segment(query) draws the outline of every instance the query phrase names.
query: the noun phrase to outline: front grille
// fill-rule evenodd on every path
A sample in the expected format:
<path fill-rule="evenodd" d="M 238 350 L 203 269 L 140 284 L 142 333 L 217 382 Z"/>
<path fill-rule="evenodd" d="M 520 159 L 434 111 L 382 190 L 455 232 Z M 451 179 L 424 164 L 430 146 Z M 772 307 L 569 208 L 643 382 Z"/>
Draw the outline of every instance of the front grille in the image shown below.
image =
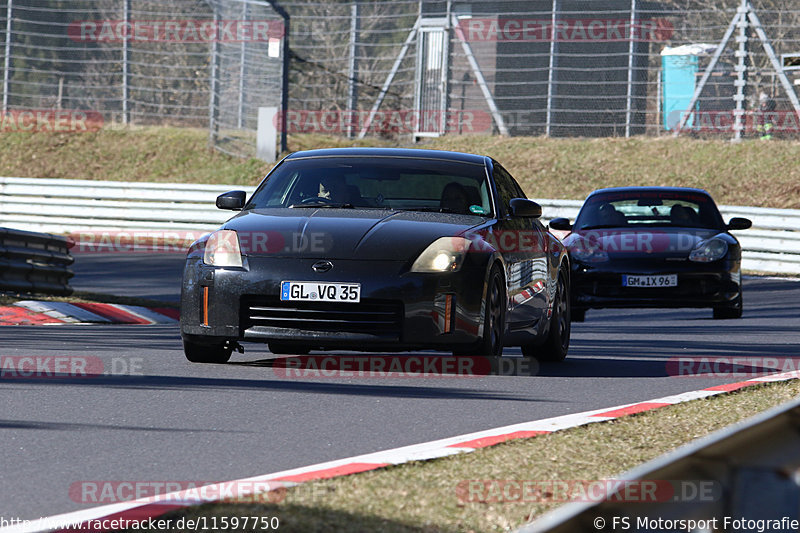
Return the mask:
<path fill-rule="evenodd" d="M 648 299 L 679 300 L 691 297 L 709 297 L 718 293 L 723 289 L 720 274 L 679 275 L 678 287 L 647 288 L 643 287 L 622 287 L 622 274 L 587 275 L 578 279 L 575 287 L 578 292 L 599 297 L 625 297 Z"/>
<path fill-rule="evenodd" d="M 261 326 L 319 332 L 363 333 L 384 336 L 388 335 L 399 336 L 403 317 L 403 305 L 400 301 L 365 299 L 358 303 L 306 302 L 281 301 L 278 297 L 246 297 L 242 298 L 242 325 L 244 330 L 254 326 Z"/>

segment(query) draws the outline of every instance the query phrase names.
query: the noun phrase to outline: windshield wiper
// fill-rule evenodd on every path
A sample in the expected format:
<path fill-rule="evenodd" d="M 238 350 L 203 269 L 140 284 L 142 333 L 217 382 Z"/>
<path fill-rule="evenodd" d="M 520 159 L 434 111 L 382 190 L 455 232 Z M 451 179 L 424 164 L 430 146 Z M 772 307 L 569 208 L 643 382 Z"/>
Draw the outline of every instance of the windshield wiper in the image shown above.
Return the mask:
<path fill-rule="evenodd" d="M 575 228 L 579 230 L 596 229 L 620 228 L 627 228 L 628 226 L 621 225 L 617 224 L 598 224 L 596 225 L 585 225 L 579 228 Z"/>
<path fill-rule="evenodd" d="M 451 213 L 455 213 L 457 212 L 449 208 L 443 207 L 426 207 L 422 206 L 420 207 L 398 208 L 394 210 L 401 211 L 409 211 L 430 212 Z"/>
<path fill-rule="evenodd" d="M 354 209 L 354 205 L 350 203 L 334 203 L 321 201 L 319 202 L 310 202 L 293 204 L 288 206 L 290 208 L 339 208 Z"/>

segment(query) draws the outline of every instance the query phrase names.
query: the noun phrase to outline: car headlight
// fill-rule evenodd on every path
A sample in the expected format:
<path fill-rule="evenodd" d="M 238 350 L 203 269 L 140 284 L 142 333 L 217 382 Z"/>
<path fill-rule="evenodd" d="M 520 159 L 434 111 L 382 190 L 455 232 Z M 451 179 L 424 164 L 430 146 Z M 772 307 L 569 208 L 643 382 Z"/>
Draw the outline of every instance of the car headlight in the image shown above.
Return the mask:
<path fill-rule="evenodd" d="M 717 237 L 715 237 L 707 240 L 700 241 L 690 253 L 689 256 L 689 260 L 697 262 L 709 262 L 718 260 L 725 256 L 728 250 L 728 245 L 726 241 Z"/>
<path fill-rule="evenodd" d="M 430 244 L 418 257 L 413 264 L 411 270 L 413 272 L 457 272 L 461 267 L 472 242 L 464 237 L 442 237 Z"/>
<path fill-rule="evenodd" d="M 219 230 L 209 235 L 205 247 L 203 260 L 204 264 L 221 267 L 242 267 L 242 258 L 239 240 L 236 231 L 230 230 Z"/>

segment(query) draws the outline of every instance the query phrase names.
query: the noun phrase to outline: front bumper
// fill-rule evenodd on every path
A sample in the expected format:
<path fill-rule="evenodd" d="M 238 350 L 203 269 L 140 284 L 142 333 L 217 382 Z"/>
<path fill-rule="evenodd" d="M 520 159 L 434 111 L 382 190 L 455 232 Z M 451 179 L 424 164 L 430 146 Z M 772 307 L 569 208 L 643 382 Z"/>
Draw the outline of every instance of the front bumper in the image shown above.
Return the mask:
<path fill-rule="evenodd" d="M 195 342 L 217 342 L 228 340 L 267 342 L 272 341 L 292 342 L 318 348 L 349 348 L 362 350 L 438 348 L 447 350 L 476 343 L 481 335 L 482 302 L 486 271 L 483 265 L 468 259 L 457 273 L 410 273 L 405 262 L 334 260 L 334 269 L 326 273 L 315 273 L 311 267 L 318 259 L 248 257 L 242 268 L 219 268 L 206 265 L 198 258 L 189 257 L 185 266 L 181 300 L 181 333 L 184 339 Z M 279 299 L 280 282 L 285 280 L 319 282 L 357 282 L 361 284 L 361 303 L 285 302 Z"/>
<path fill-rule="evenodd" d="M 647 307 L 651 308 L 710 307 L 733 303 L 741 292 L 741 274 L 739 261 L 724 260 L 707 264 L 687 262 L 667 262 L 627 261 L 623 264 L 594 264 L 574 263 L 572 273 L 572 306 L 577 309 L 600 308 L 632 308 Z M 624 287 L 621 279 L 625 275 L 661 275 L 676 274 L 678 281 L 677 287 Z"/>

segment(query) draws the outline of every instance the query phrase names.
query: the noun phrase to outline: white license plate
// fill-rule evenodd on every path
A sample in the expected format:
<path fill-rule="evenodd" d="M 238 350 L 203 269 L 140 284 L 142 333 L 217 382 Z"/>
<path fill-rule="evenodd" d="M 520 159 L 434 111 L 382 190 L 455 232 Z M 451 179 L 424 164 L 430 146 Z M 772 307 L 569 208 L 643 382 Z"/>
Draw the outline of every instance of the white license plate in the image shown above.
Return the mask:
<path fill-rule="evenodd" d="M 647 288 L 656 287 L 676 287 L 678 284 L 678 276 L 674 274 L 672 275 L 622 275 L 622 285 L 628 287 L 643 287 Z"/>
<path fill-rule="evenodd" d="M 282 281 L 280 299 L 284 301 L 317 301 L 332 302 L 355 303 L 360 302 L 360 284 L 356 283 L 332 282 L 321 283 L 315 282 Z"/>

